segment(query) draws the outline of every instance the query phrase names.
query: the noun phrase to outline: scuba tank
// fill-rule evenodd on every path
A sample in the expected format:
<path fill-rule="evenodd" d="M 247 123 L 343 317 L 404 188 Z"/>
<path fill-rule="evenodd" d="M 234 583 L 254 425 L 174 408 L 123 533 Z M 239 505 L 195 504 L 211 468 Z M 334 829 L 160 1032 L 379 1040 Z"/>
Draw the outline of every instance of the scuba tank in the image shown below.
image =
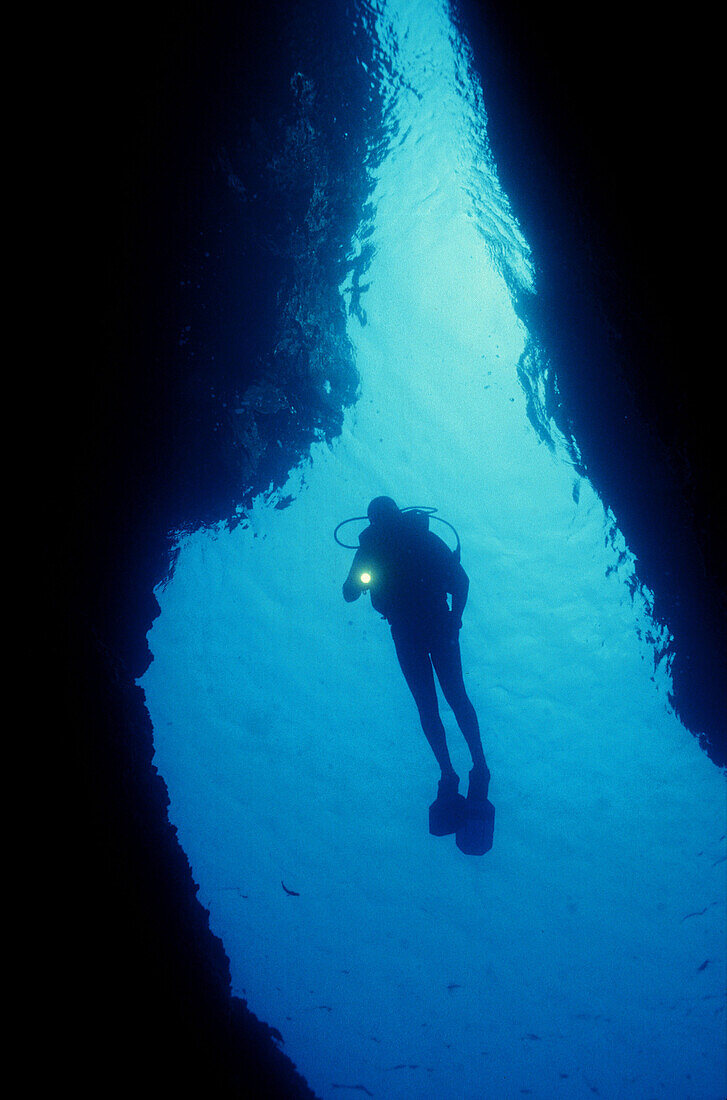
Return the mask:
<path fill-rule="evenodd" d="M 401 513 L 411 517 L 412 524 L 419 530 L 425 531 L 429 529 L 429 521 L 433 519 L 447 526 L 454 534 L 456 541 L 456 546 L 453 552 L 456 560 L 459 564 L 461 556 L 461 544 L 457 530 L 452 524 L 436 515 L 437 509 L 433 507 L 423 506 L 410 506 L 400 509 Z M 333 536 L 338 545 L 348 549 L 359 550 L 359 544 L 354 545 L 343 542 L 338 536 L 339 530 L 346 525 L 356 522 L 369 523 L 368 516 L 356 516 L 343 521 L 336 526 Z"/>

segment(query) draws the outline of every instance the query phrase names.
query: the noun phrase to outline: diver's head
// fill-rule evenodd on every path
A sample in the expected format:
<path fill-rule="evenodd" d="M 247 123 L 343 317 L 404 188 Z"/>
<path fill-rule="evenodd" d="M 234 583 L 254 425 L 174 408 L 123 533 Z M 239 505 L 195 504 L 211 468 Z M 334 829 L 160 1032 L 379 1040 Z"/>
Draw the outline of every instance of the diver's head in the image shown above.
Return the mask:
<path fill-rule="evenodd" d="M 373 499 L 368 505 L 367 514 L 369 521 L 372 525 L 384 527 L 396 524 L 401 518 L 402 513 L 392 498 L 385 496 L 380 496 Z"/>

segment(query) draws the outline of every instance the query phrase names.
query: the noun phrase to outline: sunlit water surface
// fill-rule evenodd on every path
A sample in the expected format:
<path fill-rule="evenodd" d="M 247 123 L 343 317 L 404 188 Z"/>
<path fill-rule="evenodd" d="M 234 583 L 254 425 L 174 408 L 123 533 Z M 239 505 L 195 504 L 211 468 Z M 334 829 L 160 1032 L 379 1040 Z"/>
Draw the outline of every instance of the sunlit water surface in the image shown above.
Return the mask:
<path fill-rule="evenodd" d="M 512 289 L 532 285 L 530 257 L 487 154 L 484 110 L 461 43 L 439 0 L 392 0 L 361 15 L 376 38 L 389 146 L 376 172 L 373 222 L 362 226 L 354 252 L 370 232 L 375 250 L 359 315 L 348 326 L 362 380 L 360 397 L 332 448 L 320 443 L 279 494 L 263 494 L 238 528 L 199 532 L 183 539 L 172 581 L 157 593 L 162 610 L 148 638 L 155 659 L 142 681 L 155 730 L 156 765 L 170 789 L 170 812 L 216 932 L 230 957 L 234 991 L 283 1035 L 284 1049 L 323 1100 L 351 1093 L 386 1098 L 608 1097 L 720 1099 L 724 1092 L 724 781 L 668 706 L 667 628 L 651 622 L 649 596 L 635 582 L 633 556 L 587 480 L 577 477 L 555 427 L 548 447 L 529 423 L 517 369 L 527 335 L 513 308 Z M 332 541 L 333 527 L 382 492 L 406 504 L 434 505 L 459 529 L 471 590 L 461 639 L 466 680 L 481 721 L 497 814 L 494 849 L 484 858 L 465 857 L 451 839 L 430 837 L 426 817 L 438 776 L 383 622 L 365 602 L 344 605 L 340 590 L 351 556 Z M 465 777 L 470 762 L 450 711 L 442 706 L 456 768 Z"/>

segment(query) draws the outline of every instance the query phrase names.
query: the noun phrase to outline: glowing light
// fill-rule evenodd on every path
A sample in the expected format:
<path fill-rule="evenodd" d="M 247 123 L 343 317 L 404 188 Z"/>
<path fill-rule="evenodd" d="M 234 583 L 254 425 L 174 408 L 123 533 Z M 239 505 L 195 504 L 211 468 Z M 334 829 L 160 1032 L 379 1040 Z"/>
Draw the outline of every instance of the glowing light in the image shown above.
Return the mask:
<path fill-rule="evenodd" d="M 369 585 L 371 581 L 371 575 L 367 572 L 363 572 L 360 576 L 361 583 L 365 585 Z"/>

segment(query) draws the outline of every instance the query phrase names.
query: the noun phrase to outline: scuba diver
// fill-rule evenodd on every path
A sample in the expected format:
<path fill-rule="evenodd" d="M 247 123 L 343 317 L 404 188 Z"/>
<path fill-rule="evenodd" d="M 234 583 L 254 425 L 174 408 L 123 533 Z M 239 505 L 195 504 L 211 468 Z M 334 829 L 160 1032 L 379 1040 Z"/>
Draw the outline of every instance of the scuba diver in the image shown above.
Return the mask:
<path fill-rule="evenodd" d="M 389 622 L 399 664 L 418 710 L 423 730 L 441 771 L 437 796 L 429 811 L 430 833 L 440 836 L 456 833 L 458 846 L 469 854 L 482 854 L 491 847 L 494 809 L 487 799 L 490 774 L 484 755 L 477 716 L 465 688 L 462 671 L 459 637 L 470 582 L 459 560 L 459 542 L 455 553 L 428 528 L 431 509 L 400 509 L 392 498 L 381 496 L 372 500 L 367 509 L 368 526 L 361 532 L 353 563 L 343 586 L 343 599 L 352 603 L 368 590 L 373 607 Z M 467 800 L 458 792 L 459 778 L 452 765 L 437 699 L 434 671 L 473 758 Z M 451 594 L 451 609 L 446 598 Z"/>

